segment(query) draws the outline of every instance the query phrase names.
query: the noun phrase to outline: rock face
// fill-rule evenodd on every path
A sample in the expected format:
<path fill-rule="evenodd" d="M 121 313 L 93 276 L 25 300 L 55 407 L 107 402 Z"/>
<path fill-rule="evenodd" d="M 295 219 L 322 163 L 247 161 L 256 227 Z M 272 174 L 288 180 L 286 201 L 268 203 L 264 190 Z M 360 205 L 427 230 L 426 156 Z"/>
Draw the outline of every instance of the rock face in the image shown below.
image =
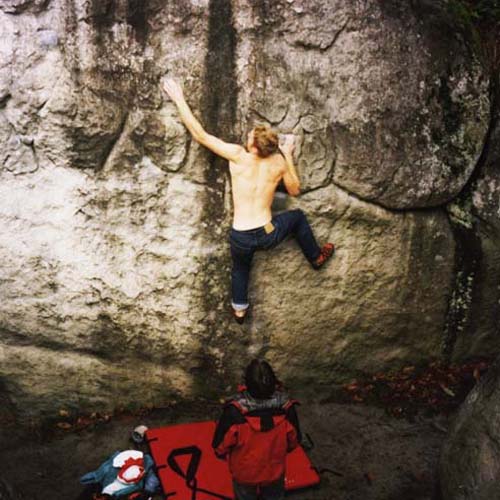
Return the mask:
<path fill-rule="evenodd" d="M 14 493 L 9 485 L 2 480 L 0 478 L 0 500 L 22 500 L 22 497 Z"/>
<path fill-rule="evenodd" d="M 442 340 L 443 316 L 450 290 L 448 281 L 452 275 L 453 240 L 447 219 L 442 212 L 393 214 L 382 208 L 357 200 L 338 188 L 332 186 L 303 195 L 297 205 L 306 206 L 320 240 L 335 239 L 340 251 L 333 265 L 320 272 L 313 271 L 297 256 L 298 246 L 293 243 L 273 253 L 258 256 L 255 268 L 255 279 L 251 301 L 255 306 L 255 320 L 250 328 L 252 343 L 265 349 L 278 367 L 299 379 L 304 377 L 319 381 L 328 380 L 323 376 L 330 366 L 332 380 L 341 380 L 355 371 L 373 373 L 384 367 L 395 366 L 405 363 L 421 362 L 439 352 Z M 280 294 L 278 283 L 287 283 Z M 311 293 L 304 293 L 304 287 L 311 288 Z M 426 332 L 412 337 L 411 332 Z M 275 312 L 287 310 L 286 316 Z"/>
<path fill-rule="evenodd" d="M 445 343 L 451 345 L 449 350 L 457 360 L 466 355 L 475 355 L 494 354 L 498 352 L 500 316 L 500 234 L 500 113 L 497 105 L 494 105 L 487 143 L 480 161 L 470 181 L 459 197 L 448 205 L 448 210 L 456 244 L 455 280 L 447 318 L 446 335 Z"/>
<path fill-rule="evenodd" d="M 461 408 L 443 448 L 440 463 L 440 481 L 442 497 L 447 500 L 484 500 L 498 498 L 500 491 L 500 386 L 500 359 L 491 367 L 479 385 L 471 392 Z"/>
<path fill-rule="evenodd" d="M 487 94 L 488 78 L 438 12 L 428 9 L 412 7 L 410 2 L 348 2 L 344 1 L 318 2 L 281 0 L 276 2 L 241 2 L 238 21 L 249 39 L 250 48 L 243 46 L 240 67 L 250 60 L 255 61 L 242 78 L 241 89 L 250 93 L 248 105 L 249 110 L 280 127 L 292 130 L 301 137 L 301 165 L 308 187 L 315 188 L 331 181 L 359 197 L 395 209 L 436 206 L 450 200 L 460 192 L 472 172 L 481 152 L 488 123 L 489 105 Z"/>
<path fill-rule="evenodd" d="M 454 338 L 454 356 L 459 357 L 464 353 L 481 354 L 488 351 L 497 353 L 500 312 L 500 290 L 498 285 L 500 277 L 500 114 L 498 108 L 494 107 L 489 134 L 488 146 L 478 167 L 475 177 L 459 199 L 449 207 L 454 232 L 462 235 L 457 241 L 457 249 L 464 251 L 466 238 L 472 241 L 476 251 L 472 252 L 473 258 L 466 264 L 463 258 L 456 281 L 462 288 L 462 301 L 458 304 L 452 300 L 450 311 L 456 316 L 449 318 L 455 321 L 459 335 Z M 500 397 L 500 359 L 497 359 L 482 381 L 470 394 L 460 410 L 443 448 L 440 464 L 440 478 L 442 497 L 448 500 L 485 500 L 500 496 L 499 480 L 500 476 L 500 421 L 499 417 Z"/>
<path fill-rule="evenodd" d="M 79 411 L 161 403 L 168 399 L 218 393 L 239 378 L 242 366 L 254 355 L 266 355 L 284 379 L 298 384 L 340 382 L 358 372 L 369 373 L 440 357 L 445 339 L 453 337 L 451 354 L 462 358 L 495 345 L 494 335 L 460 337 L 451 302 L 467 295 L 457 279 L 463 253 L 457 245 L 457 232 L 444 205 L 467 185 L 486 140 L 490 117 L 488 80 L 468 46 L 440 10 L 377 0 L 364 2 L 210 0 L 170 1 L 4 1 L 0 7 L 0 139 L 1 143 L 0 203 L 0 382 L 2 407 L 22 418 L 54 415 L 61 408 Z M 209 131 L 230 141 L 240 141 L 255 121 L 265 121 L 298 137 L 297 159 L 305 194 L 287 205 L 305 210 L 320 241 L 333 240 L 339 249 L 333 263 L 318 273 L 309 268 L 293 240 L 256 259 L 251 286 L 252 316 L 243 328 L 233 324 L 228 313 L 230 263 L 227 233 L 231 220 L 230 187 L 226 165 L 193 142 L 178 119 L 175 108 L 160 92 L 160 77 L 168 72 L 182 81 L 189 103 Z"/>

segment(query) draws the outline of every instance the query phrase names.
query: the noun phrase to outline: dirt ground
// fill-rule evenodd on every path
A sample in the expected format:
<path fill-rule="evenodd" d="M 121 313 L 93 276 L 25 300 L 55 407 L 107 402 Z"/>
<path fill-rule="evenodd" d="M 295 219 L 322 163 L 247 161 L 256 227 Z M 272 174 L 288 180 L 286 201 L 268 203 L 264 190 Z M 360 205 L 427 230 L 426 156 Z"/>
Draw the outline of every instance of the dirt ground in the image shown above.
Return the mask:
<path fill-rule="evenodd" d="M 365 405 L 311 402 L 303 402 L 299 410 L 302 429 L 311 436 L 315 446 L 309 453 L 314 464 L 319 468 L 331 469 L 337 473 L 324 472 L 320 486 L 288 495 L 294 500 L 429 500 L 432 496 L 435 470 L 447 423 L 445 417 L 417 418 L 412 422 L 388 415 L 383 409 Z M 155 411 L 143 416 L 121 416 L 77 431 L 72 429 L 27 436 L 5 427 L 0 432 L 0 458 L 3 479 L 26 500 L 75 500 L 81 491 L 78 479 L 83 473 L 93 470 L 115 450 L 129 448 L 130 431 L 140 423 L 155 427 L 181 422 L 197 421 L 218 417 L 218 406 L 199 403 L 185 408 L 179 406 Z"/>

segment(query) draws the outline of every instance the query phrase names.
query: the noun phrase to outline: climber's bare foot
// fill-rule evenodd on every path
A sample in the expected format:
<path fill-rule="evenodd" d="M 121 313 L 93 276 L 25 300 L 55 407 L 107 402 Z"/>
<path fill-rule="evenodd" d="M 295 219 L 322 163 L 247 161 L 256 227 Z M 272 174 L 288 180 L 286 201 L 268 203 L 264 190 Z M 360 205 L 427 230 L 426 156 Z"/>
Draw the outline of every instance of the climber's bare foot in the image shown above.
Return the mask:
<path fill-rule="evenodd" d="M 232 309 L 232 313 L 235 320 L 238 324 L 243 324 L 247 313 L 248 309 L 240 310 L 235 310 L 233 307 Z"/>

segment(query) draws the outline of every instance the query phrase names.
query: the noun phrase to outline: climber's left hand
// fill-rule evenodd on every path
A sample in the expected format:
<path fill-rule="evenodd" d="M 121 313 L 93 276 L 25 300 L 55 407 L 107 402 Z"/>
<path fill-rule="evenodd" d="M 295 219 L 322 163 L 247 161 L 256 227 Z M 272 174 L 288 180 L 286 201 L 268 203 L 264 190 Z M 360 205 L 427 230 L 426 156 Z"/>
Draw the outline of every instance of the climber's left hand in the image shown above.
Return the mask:
<path fill-rule="evenodd" d="M 184 99 L 182 87 L 174 79 L 168 78 L 163 80 L 162 85 L 164 90 L 170 98 L 170 99 L 176 103 Z"/>

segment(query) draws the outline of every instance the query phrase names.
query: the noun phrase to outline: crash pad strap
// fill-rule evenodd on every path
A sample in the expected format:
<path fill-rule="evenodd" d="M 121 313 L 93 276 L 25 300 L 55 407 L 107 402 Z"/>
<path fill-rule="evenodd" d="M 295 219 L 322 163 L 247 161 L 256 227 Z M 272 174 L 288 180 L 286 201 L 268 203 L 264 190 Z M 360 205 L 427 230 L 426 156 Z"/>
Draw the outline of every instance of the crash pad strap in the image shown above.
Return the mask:
<path fill-rule="evenodd" d="M 177 448 L 172 450 L 167 458 L 167 463 L 174 472 L 185 478 L 188 485 L 195 481 L 196 483 L 196 473 L 198 469 L 202 453 L 200 449 L 196 446 L 189 446 L 187 447 Z M 185 473 L 176 461 L 176 457 L 183 455 L 191 455 L 191 457 L 186 473 Z"/>
<path fill-rule="evenodd" d="M 187 487 L 192 491 L 191 500 L 196 500 L 197 492 L 202 492 L 222 500 L 233 500 L 226 496 L 207 490 L 198 487 L 196 476 L 202 456 L 202 452 L 200 448 L 194 445 L 185 447 L 173 449 L 167 457 L 167 464 L 173 471 L 185 479 Z M 176 458 L 183 455 L 191 455 L 191 457 L 186 472 L 184 472 L 177 462 Z"/>

